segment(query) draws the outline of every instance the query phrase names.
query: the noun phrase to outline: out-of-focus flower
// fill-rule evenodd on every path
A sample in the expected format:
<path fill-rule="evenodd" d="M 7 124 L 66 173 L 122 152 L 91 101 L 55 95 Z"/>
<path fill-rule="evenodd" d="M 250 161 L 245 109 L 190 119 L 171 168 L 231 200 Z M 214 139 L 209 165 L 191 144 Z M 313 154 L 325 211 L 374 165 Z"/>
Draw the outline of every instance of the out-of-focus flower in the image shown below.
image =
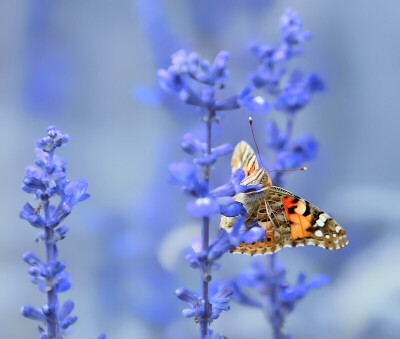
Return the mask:
<path fill-rule="evenodd" d="M 307 89 L 303 86 L 298 84 L 293 85 L 289 83 L 278 95 L 277 99 L 275 103 L 275 108 L 289 113 L 294 113 L 301 109 L 309 103 L 311 98 L 310 94 Z"/>
<path fill-rule="evenodd" d="M 286 271 L 280 261 L 274 259 L 269 267 L 259 260 L 254 259 L 252 263 L 252 267 L 243 271 L 232 283 L 235 286 L 233 299 L 248 306 L 265 307 L 268 311 L 270 321 L 273 325 L 275 335 L 274 337 L 278 338 L 277 333 L 279 334 L 283 326 L 285 317 L 294 310 L 296 303 L 304 297 L 308 292 L 329 282 L 329 277 L 325 275 L 319 275 L 312 278 L 307 282 L 304 273 L 299 274 L 297 283 L 291 286 L 286 279 Z M 256 302 L 245 294 L 242 290 L 250 287 L 257 290 L 261 298 L 261 304 Z"/>

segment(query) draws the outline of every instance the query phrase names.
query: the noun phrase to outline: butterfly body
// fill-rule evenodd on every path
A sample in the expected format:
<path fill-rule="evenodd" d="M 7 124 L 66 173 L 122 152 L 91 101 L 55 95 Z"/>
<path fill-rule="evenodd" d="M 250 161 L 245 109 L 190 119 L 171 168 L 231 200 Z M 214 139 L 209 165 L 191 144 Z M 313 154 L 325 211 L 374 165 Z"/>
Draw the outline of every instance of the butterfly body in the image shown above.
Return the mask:
<path fill-rule="evenodd" d="M 232 159 L 232 170 L 236 171 L 239 167 L 243 169 L 246 175 L 241 184 L 246 185 L 258 185 L 262 191 L 258 193 L 241 193 L 235 196 L 236 200 L 242 203 L 247 212 L 245 224 L 250 226 L 257 222 L 266 232 L 264 239 L 250 244 L 244 243 L 239 244 L 232 252 L 246 253 L 252 255 L 272 253 L 284 247 L 292 247 L 308 245 L 313 245 L 333 250 L 345 246 L 348 242 L 347 235 L 343 228 L 327 214 L 309 202 L 280 187 L 273 186 L 267 170 L 259 167 L 254 151 L 246 142 L 242 141 L 235 147 Z M 222 216 L 220 227 L 229 230 L 237 218 Z"/>

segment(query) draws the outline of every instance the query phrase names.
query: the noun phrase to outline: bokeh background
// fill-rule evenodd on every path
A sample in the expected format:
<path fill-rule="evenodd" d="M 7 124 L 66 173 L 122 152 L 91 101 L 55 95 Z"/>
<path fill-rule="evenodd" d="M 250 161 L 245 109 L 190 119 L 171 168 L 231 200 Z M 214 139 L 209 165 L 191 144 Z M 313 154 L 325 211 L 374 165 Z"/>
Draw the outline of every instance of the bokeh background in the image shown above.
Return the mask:
<path fill-rule="evenodd" d="M 336 253 L 315 248 L 285 249 L 278 254 L 288 271 L 289 280 L 294 280 L 301 269 L 309 276 L 325 272 L 333 278 L 330 284 L 310 293 L 287 319 L 286 329 L 296 338 L 397 338 L 400 332 L 399 207 L 399 149 L 400 29 L 400 4 L 397 0 L 377 1 L 247 0 L 216 1 L 152 0 L 23 1 L 1 0 L 0 5 L 0 122 L 1 185 L 0 204 L 2 233 L 0 239 L 0 338 L 38 338 L 36 323 L 23 318 L 18 311 L 23 304 L 43 305 L 44 297 L 29 280 L 21 254 L 28 249 L 43 255 L 43 245 L 35 243 L 36 230 L 17 217 L 28 196 L 19 189 L 25 168 L 35 160 L 34 143 L 51 123 L 71 136 L 71 142 L 58 153 L 68 159 L 68 178 L 86 177 L 89 181 L 90 199 L 77 207 L 67 220 L 70 232 L 60 246 L 60 258 L 66 262 L 73 277 L 73 288 L 59 298 L 75 300 L 78 320 L 68 338 L 94 338 L 103 331 L 111 338 L 196 338 L 197 330 L 191 320 L 180 316 L 183 305 L 174 295 L 175 288 L 184 285 L 194 290 L 199 284 L 198 274 L 185 263 L 184 254 L 191 239 L 199 233 L 199 222 L 187 215 L 184 208 L 185 199 L 176 187 L 168 185 L 167 164 L 185 157 L 179 146 L 182 133 L 200 129 L 196 112 L 156 90 L 155 70 L 168 65 L 170 54 L 183 47 L 198 51 L 202 57 L 212 59 L 220 49 L 231 50 L 229 92 L 236 93 L 244 83 L 246 74 L 256 66 L 256 59 L 245 49 L 250 40 L 274 43 L 278 40 L 279 18 L 287 7 L 293 7 L 304 20 L 306 29 L 314 33 L 312 41 L 306 44 L 306 54 L 294 63 L 307 71 L 317 71 L 325 79 L 328 90 L 299 114 L 294 133 L 310 132 L 320 141 L 319 155 L 306 171 L 287 175 L 286 187 L 331 213 L 348 230 L 350 245 Z M 270 338 L 270 328 L 261 311 L 232 303 L 232 310 L 223 314 L 211 327 L 229 338 Z M 216 143 L 250 140 L 246 111 L 229 112 L 216 133 Z M 250 257 L 227 255 L 222 260 L 222 268 L 214 274 L 217 279 L 231 278 L 250 264 Z M 214 185 L 220 184 L 230 176 L 229 159 L 222 159 L 217 166 Z M 263 142 L 265 117 L 255 116 L 254 120 L 262 152 L 267 152 Z M 279 121 L 279 112 L 272 112 L 270 117 Z"/>

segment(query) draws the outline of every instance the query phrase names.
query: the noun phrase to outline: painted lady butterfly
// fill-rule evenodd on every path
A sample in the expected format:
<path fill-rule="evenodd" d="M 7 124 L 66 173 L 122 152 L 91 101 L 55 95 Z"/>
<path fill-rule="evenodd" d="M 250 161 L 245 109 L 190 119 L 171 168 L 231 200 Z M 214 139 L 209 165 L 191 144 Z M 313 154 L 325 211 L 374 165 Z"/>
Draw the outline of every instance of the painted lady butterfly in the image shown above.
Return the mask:
<path fill-rule="evenodd" d="M 246 175 L 241 184 L 246 185 L 259 185 L 264 192 L 257 194 L 238 194 L 234 198 L 243 204 L 248 213 L 244 225 L 249 225 L 255 220 L 266 232 L 264 240 L 249 244 L 243 242 L 231 251 L 253 255 L 276 252 L 283 247 L 292 247 L 308 245 L 313 245 L 332 250 L 338 249 L 347 245 L 348 241 L 347 235 L 343 228 L 327 214 L 307 201 L 282 188 L 273 185 L 266 169 L 260 168 L 253 150 L 244 140 L 236 145 L 231 162 L 233 172 L 240 168 L 245 171 Z M 220 227 L 226 229 L 231 228 L 236 218 L 222 216 Z"/>

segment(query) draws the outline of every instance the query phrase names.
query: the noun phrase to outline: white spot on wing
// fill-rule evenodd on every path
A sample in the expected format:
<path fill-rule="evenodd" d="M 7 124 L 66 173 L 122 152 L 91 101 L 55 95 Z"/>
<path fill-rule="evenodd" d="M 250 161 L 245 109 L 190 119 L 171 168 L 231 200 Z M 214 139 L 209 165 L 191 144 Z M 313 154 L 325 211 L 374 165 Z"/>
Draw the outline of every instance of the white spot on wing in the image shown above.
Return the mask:
<path fill-rule="evenodd" d="M 323 235 L 322 231 L 321 230 L 317 230 L 316 232 L 315 230 L 315 235 L 318 237 L 322 237 Z"/>

